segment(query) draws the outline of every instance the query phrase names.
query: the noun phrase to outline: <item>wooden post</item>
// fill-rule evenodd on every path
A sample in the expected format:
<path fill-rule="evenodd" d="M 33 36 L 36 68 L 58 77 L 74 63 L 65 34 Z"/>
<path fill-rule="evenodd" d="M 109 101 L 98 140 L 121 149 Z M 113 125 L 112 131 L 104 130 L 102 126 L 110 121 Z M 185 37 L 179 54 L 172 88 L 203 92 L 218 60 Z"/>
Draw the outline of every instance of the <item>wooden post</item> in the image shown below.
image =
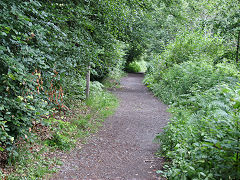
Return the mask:
<path fill-rule="evenodd" d="M 90 66 L 89 64 L 87 68 L 86 81 L 86 99 L 90 98 L 89 97 L 90 91 Z"/>

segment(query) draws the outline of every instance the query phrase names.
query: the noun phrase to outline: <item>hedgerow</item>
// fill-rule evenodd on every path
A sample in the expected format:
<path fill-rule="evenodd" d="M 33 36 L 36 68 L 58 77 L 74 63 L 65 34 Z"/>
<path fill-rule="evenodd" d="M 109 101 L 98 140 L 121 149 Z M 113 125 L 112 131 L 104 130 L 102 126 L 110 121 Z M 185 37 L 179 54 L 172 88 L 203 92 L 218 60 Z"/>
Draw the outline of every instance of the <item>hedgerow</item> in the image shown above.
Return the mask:
<path fill-rule="evenodd" d="M 41 123 L 43 117 L 48 117 L 56 111 L 67 111 L 71 105 L 73 100 L 85 100 L 85 78 L 88 66 L 91 65 L 92 80 L 101 80 L 114 72 L 122 71 L 125 61 L 123 57 L 126 53 L 129 34 L 126 29 L 135 17 L 136 13 L 129 11 L 130 7 L 141 10 L 140 4 L 134 5 L 137 1 L 127 1 L 121 0 L 114 2 L 106 0 L 100 1 L 77 1 L 73 0 L 67 1 L 48 1 L 26 0 L 20 1 L 10 0 L 4 0 L 0 2 L 1 15 L 0 32 L 0 103 L 0 151 L 14 152 L 14 144 L 20 136 L 28 140 L 27 134 L 31 131 L 32 122 Z"/>

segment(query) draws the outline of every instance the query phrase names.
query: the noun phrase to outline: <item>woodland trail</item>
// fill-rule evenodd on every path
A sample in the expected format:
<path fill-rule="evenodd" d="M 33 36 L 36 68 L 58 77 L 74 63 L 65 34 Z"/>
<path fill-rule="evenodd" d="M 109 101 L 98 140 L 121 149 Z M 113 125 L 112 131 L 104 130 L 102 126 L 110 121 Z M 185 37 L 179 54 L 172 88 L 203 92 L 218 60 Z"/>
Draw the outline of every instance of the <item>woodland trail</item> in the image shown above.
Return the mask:
<path fill-rule="evenodd" d="M 161 131 L 168 121 L 169 115 L 166 111 L 167 107 L 155 98 L 142 83 L 143 78 L 143 74 L 130 74 L 121 80 L 121 88 L 114 92 L 120 100 L 120 104 L 115 114 L 105 120 L 103 125 L 96 134 L 92 135 L 88 140 L 87 144 L 83 145 L 82 149 L 77 149 L 71 152 L 63 161 L 64 162 L 59 173 L 53 176 L 52 179 L 82 180 L 83 179 L 105 180 L 110 179 L 125 180 L 150 180 L 161 179 L 156 176 L 155 170 L 161 168 L 163 159 L 155 157 L 154 153 L 155 153 L 160 145 L 153 143 L 154 136 Z"/>

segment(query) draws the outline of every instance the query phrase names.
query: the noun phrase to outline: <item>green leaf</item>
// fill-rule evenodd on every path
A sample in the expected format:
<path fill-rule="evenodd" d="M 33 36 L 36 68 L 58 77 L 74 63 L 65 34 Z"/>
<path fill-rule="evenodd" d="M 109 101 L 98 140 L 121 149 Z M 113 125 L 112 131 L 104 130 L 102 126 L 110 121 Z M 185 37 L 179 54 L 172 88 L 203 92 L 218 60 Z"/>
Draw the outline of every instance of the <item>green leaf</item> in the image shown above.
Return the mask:
<path fill-rule="evenodd" d="M 0 32 L 0 35 L 5 36 L 7 36 L 7 33 L 4 32 Z"/>
<path fill-rule="evenodd" d="M 8 74 L 9 78 L 12 78 L 10 79 L 15 80 L 16 79 L 14 75 L 11 73 Z"/>
<path fill-rule="evenodd" d="M 0 146 L 0 151 L 2 151 L 2 153 L 5 149 Z"/>
<path fill-rule="evenodd" d="M 240 101 L 236 101 L 234 105 L 233 106 L 234 109 L 239 109 L 240 105 Z"/>
<path fill-rule="evenodd" d="M 3 110 L 4 110 L 4 105 L 0 105 L 0 111 Z"/>

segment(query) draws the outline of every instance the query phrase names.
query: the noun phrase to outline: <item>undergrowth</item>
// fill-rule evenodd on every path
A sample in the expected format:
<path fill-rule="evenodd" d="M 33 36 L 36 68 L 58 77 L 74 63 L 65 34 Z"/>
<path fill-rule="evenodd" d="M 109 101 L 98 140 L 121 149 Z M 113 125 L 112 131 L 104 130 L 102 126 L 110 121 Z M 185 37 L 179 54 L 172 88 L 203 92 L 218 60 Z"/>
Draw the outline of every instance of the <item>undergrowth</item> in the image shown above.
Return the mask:
<path fill-rule="evenodd" d="M 163 132 L 157 135 L 156 139 L 160 144 L 160 156 L 166 156 L 166 162 L 163 170 L 156 171 L 171 179 L 195 179 L 240 179 L 240 117 L 240 83 L 238 67 L 228 59 L 224 59 L 223 54 L 228 51 L 221 43 L 221 39 L 213 37 L 197 32 L 186 35 L 180 35 L 173 43 L 169 44 L 161 55 L 155 56 L 154 60 L 150 65 L 146 76 L 144 82 L 154 93 L 158 97 L 171 106 L 169 110 L 172 114 L 171 120 L 165 128 Z"/>
<path fill-rule="evenodd" d="M 127 68 L 126 66 L 126 71 L 132 73 L 145 72 L 147 69 L 147 65 L 145 64 L 148 64 L 144 61 L 142 60 L 140 61 L 134 61 L 128 64 Z"/>
<path fill-rule="evenodd" d="M 67 151 L 75 147 L 80 143 L 84 143 L 84 139 L 100 127 L 104 119 L 113 113 L 115 108 L 118 106 L 118 99 L 112 94 L 105 91 L 99 91 L 94 93 L 93 92 L 89 99 L 83 102 L 75 102 L 75 109 L 69 110 L 68 114 L 60 113 L 48 118 L 44 118 L 41 123 L 35 125 L 31 130 L 30 137 L 26 137 L 26 139 L 20 139 L 16 145 L 15 150 L 13 155 L 10 154 L 8 158 L 8 164 L 0 173 L 0 177 L 3 179 L 39 179 L 47 175 L 57 171 L 56 165 L 61 165 L 61 161 L 55 158 L 54 152 L 63 151 Z"/>

